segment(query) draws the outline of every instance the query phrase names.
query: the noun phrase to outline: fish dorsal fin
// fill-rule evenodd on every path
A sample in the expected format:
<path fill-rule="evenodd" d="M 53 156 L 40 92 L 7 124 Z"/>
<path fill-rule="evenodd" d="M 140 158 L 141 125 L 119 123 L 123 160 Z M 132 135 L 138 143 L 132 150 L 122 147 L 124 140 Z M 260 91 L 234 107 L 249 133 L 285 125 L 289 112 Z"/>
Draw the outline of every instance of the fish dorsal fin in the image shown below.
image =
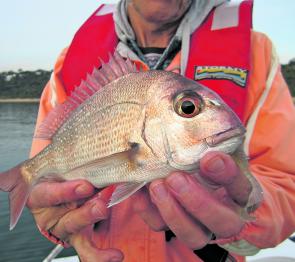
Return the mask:
<path fill-rule="evenodd" d="M 41 139 L 51 139 L 57 131 L 70 116 L 75 109 L 77 108 L 91 97 L 99 90 L 110 83 L 119 78 L 130 73 L 137 72 L 136 66 L 128 57 L 126 62 L 119 53 L 115 52 L 113 56 L 110 54 L 109 63 L 104 63 L 101 59 L 101 65 L 100 69 L 94 68 L 91 74 L 87 74 L 86 79 L 82 80 L 79 86 L 77 86 L 65 102 L 56 106 L 48 115 L 39 127 L 34 137 Z"/>

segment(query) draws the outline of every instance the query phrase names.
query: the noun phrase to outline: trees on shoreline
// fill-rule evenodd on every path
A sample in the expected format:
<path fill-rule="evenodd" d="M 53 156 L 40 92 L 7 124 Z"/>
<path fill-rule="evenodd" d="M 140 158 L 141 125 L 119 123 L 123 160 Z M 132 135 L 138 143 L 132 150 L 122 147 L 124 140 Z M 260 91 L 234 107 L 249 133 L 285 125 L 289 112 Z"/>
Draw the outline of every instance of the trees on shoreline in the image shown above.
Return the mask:
<path fill-rule="evenodd" d="M 16 71 L 9 71 L 0 73 L 0 99 L 11 98 L 39 98 L 45 85 L 49 79 L 52 71 L 41 70 L 31 71 L 27 71 L 20 70 Z M 282 71 L 290 89 L 292 96 L 295 97 L 295 58 L 287 64 L 282 66 Z"/>
<path fill-rule="evenodd" d="M 27 71 L 19 70 L 15 71 L 0 72 L 0 98 L 39 98 L 43 89 L 45 85 L 49 79 L 52 71 L 41 70 L 31 71 Z"/>
<path fill-rule="evenodd" d="M 286 81 L 287 82 L 291 93 L 294 98 L 295 96 L 295 59 L 292 59 L 288 64 L 284 65 L 282 65 L 282 72 Z"/>

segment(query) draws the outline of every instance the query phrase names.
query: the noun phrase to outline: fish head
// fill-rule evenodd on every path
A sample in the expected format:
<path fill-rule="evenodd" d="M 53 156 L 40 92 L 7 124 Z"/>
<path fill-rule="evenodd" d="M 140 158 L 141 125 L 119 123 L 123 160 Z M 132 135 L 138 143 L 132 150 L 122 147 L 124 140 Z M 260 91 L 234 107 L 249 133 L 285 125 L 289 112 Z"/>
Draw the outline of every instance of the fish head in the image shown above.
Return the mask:
<path fill-rule="evenodd" d="M 208 151 L 221 151 L 230 154 L 234 152 L 243 142 L 245 133 L 245 129 L 239 118 L 233 111 L 216 93 L 204 86 L 196 82 L 176 74 L 171 74 L 165 81 L 160 81 L 152 92 L 155 94 L 147 107 L 145 131 L 145 137 L 147 142 L 159 158 L 166 159 L 172 167 L 182 170 L 193 170 L 198 167 L 199 161 Z"/>

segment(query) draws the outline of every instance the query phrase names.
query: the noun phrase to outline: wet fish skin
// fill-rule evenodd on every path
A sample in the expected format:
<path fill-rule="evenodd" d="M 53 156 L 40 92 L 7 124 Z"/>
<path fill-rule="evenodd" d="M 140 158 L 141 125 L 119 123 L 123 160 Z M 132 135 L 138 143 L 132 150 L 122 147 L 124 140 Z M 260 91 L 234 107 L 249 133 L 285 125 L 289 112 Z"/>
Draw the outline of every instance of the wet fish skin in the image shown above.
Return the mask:
<path fill-rule="evenodd" d="M 0 174 L 0 189 L 10 192 L 11 228 L 15 226 L 31 190 L 39 182 L 48 179 L 65 180 L 86 179 L 99 189 L 114 184 L 120 184 L 112 196 L 110 206 L 120 202 L 149 182 L 155 179 L 165 177 L 173 170 L 184 170 L 192 173 L 198 169 L 199 161 L 204 154 L 210 151 L 221 151 L 232 154 L 241 146 L 245 130 L 239 119 L 231 109 L 224 103 L 218 95 L 196 82 L 170 72 L 160 71 L 134 72 L 132 65 L 124 62 L 122 58 L 115 57 L 108 65 L 108 69 L 113 68 L 124 67 L 125 74 L 114 72 L 119 78 L 111 81 L 76 107 L 77 99 L 71 98 L 64 107 L 64 111 L 53 112 L 53 117 L 62 114 L 72 106 L 76 109 L 67 115 L 64 122 L 58 123 L 46 121 L 44 131 L 57 129 L 52 138 L 52 143 L 33 158 L 6 172 Z M 95 75 L 99 75 L 95 69 L 90 81 L 95 82 Z M 90 88 L 93 84 L 86 81 Z M 188 109 L 184 106 L 184 102 L 188 104 Z M 80 96 L 78 100 L 84 100 Z"/>

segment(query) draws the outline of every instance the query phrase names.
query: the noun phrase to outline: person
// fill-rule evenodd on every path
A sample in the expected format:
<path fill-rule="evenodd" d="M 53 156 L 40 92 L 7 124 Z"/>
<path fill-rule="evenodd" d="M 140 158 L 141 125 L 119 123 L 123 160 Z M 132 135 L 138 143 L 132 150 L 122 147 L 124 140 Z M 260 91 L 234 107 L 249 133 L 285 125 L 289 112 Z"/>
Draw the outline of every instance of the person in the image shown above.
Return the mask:
<path fill-rule="evenodd" d="M 42 233 L 56 243 L 73 246 L 82 261 L 191 261 L 244 261 L 244 256 L 255 254 L 261 249 L 275 246 L 292 234 L 295 228 L 295 164 L 291 153 L 295 147 L 295 112 L 291 97 L 280 70 L 280 65 L 272 43 L 266 36 L 251 29 L 252 1 L 198 0 L 121 0 L 115 8 L 111 5 L 103 5 L 90 17 L 76 34 L 71 46 L 64 50 L 58 59 L 51 78 L 42 94 L 36 128 L 56 105 L 65 101 L 73 89 L 95 67 L 100 67 L 99 57 L 107 61 L 109 52 L 117 51 L 124 57 L 128 57 L 144 70 L 157 69 L 177 72 L 206 85 L 218 93 L 231 106 L 247 127 L 245 150 L 249 158 L 249 168 L 263 189 L 263 197 L 249 214 L 252 219 L 244 219 L 235 211 L 237 207 L 243 207 L 252 196 L 249 182 L 232 158 L 228 155 L 218 152 L 209 153 L 201 160 L 199 174 L 205 180 L 201 183 L 184 172 L 171 173 L 166 179 L 157 180 L 133 196 L 109 210 L 106 205 L 112 191 L 112 187 L 99 191 L 86 181 L 81 180 L 65 182 L 45 182 L 36 186 L 30 196 L 27 205 L 31 210 Z M 51 141 L 33 139 L 31 155 L 35 155 Z M 206 185 L 213 185 L 218 188 L 210 193 Z"/>

